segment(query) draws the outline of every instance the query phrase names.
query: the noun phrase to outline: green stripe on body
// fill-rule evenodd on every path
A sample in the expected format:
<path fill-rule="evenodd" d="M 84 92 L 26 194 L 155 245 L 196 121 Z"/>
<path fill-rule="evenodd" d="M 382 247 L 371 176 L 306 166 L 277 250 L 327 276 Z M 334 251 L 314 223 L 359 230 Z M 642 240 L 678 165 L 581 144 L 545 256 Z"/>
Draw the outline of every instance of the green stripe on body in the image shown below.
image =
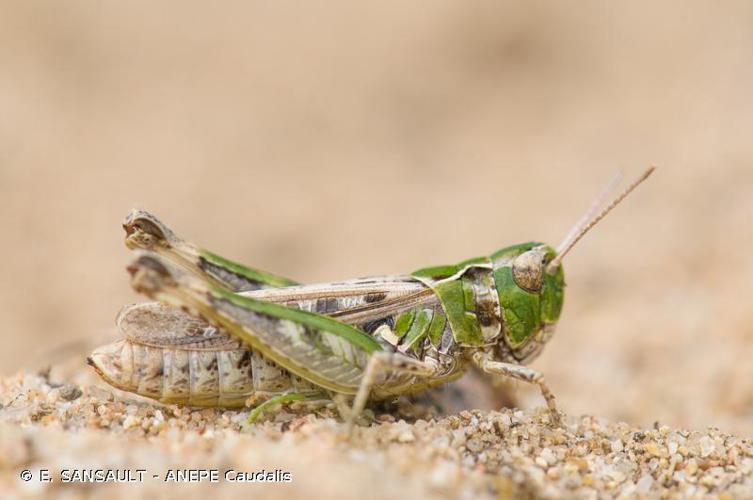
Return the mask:
<path fill-rule="evenodd" d="M 411 276 L 424 280 L 425 279 L 435 280 L 437 281 L 448 278 L 469 267 L 476 265 L 481 265 L 488 264 L 492 261 L 487 257 L 483 256 L 469 259 L 466 260 L 454 265 L 450 265 L 434 266 L 420 269 L 411 273 Z"/>
<path fill-rule="evenodd" d="M 442 337 L 447 321 L 445 316 L 442 311 L 434 311 L 433 317 L 430 325 L 428 331 L 428 336 L 433 346 L 439 348 L 441 344 Z"/>
<path fill-rule="evenodd" d="M 401 338 L 407 334 L 412 325 L 416 315 L 415 309 L 411 309 L 402 313 L 395 322 L 394 333 L 397 338 Z"/>
<path fill-rule="evenodd" d="M 245 266 L 203 249 L 199 249 L 199 256 L 203 258 L 208 262 L 247 279 L 274 287 L 285 287 L 299 284 L 298 282 L 263 271 Z"/>
<path fill-rule="evenodd" d="M 432 309 L 421 309 L 416 313 L 415 318 L 409 330 L 406 335 L 403 345 L 407 348 L 415 350 L 423 339 L 427 336 L 434 312 Z"/>

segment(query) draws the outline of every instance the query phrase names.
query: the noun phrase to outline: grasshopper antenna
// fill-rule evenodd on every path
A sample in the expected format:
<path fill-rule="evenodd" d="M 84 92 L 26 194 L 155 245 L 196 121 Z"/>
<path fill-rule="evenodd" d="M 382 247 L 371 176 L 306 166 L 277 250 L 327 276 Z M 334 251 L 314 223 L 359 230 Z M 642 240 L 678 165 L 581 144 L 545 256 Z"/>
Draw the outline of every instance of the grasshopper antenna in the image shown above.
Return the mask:
<path fill-rule="evenodd" d="M 598 214 L 594 216 L 594 212 L 601 205 L 608 194 L 619 181 L 622 176 L 618 173 L 612 178 L 607 186 L 600 194 L 586 213 L 578 222 L 556 249 L 557 253 L 556 257 L 546 266 L 546 273 L 553 273 L 562 261 L 565 256 L 580 240 L 586 234 L 629 195 L 633 191 L 655 171 L 656 167 L 653 166 L 648 169 L 632 183 L 618 196 Z"/>
<path fill-rule="evenodd" d="M 620 171 L 616 171 L 605 187 L 594 200 L 589 208 L 573 227 L 558 246 L 556 250 L 559 255 L 563 249 L 568 247 L 573 240 L 587 223 L 596 216 L 598 210 L 606 201 L 608 197 L 622 180 L 623 176 Z"/>

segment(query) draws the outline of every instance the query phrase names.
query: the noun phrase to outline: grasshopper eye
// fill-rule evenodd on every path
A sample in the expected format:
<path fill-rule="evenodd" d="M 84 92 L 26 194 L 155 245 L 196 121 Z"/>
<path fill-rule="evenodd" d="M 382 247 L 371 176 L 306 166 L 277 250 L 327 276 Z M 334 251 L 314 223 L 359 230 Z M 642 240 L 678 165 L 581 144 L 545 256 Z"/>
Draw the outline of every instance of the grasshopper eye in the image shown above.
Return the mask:
<path fill-rule="evenodd" d="M 513 262 L 512 272 L 515 283 L 522 288 L 533 293 L 540 291 L 542 286 L 544 267 L 544 256 L 540 251 L 532 250 L 519 255 Z"/>

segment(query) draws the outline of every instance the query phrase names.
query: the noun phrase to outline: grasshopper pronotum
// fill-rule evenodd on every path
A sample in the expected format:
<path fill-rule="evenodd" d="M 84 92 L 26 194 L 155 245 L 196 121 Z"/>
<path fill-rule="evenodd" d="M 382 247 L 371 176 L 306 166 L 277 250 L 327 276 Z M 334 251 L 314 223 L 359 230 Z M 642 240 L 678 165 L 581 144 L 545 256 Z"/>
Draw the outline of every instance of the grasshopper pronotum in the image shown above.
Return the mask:
<path fill-rule="evenodd" d="M 538 385 L 555 421 L 559 419 L 554 397 L 540 372 L 524 366 L 536 357 L 553 334 L 565 298 L 562 259 L 585 234 L 654 171 L 651 167 L 599 213 L 608 191 L 604 192 L 557 248 L 535 242 L 509 246 L 486 257 L 470 259 L 455 265 L 424 268 L 407 275 L 357 279 L 343 282 L 305 285 L 232 262 L 179 238 L 167 226 L 146 211 L 132 210 L 124 223 L 127 246 L 140 252 L 128 267 L 133 288 L 158 301 L 127 306 L 118 314 L 117 327 L 127 338 L 95 350 L 87 360 L 104 380 L 118 388 L 166 403 L 230 407 L 255 406 L 248 417 L 251 421 L 275 404 L 291 401 L 336 401 L 350 427 L 370 397 L 385 398 L 419 391 L 456 379 L 473 364 L 488 374 L 503 375 Z M 342 403 L 353 398 L 351 411 Z"/>

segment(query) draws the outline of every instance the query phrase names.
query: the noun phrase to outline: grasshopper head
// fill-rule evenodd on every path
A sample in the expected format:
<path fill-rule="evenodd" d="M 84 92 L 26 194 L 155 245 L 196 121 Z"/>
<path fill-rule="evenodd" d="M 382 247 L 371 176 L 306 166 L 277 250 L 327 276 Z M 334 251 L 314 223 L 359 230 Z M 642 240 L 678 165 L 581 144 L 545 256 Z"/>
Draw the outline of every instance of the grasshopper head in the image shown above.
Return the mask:
<path fill-rule="evenodd" d="M 552 335 L 562 309 L 564 294 L 564 274 L 562 266 L 559 262 L 553 267 L 548 267 L 556 255 L 555 249 L 545 244 L 532 242 L 505 248 L 493 255 L 495 282 L 504 318 L 503 337 L 504 349 L 511 351 L 516 358 L 522 361 L 531 357 Z"/>
<path fill-rule="evenodd" d="M 492 255 L 494 276 L 504 320 L 503 335 L 504 345 L 499 344 L 502 358 L 509 352 L 520 364 L 532 360 L 552 336 L 562 308 L 564 296 L 564 276 L 562 260 L 578 241 L 619 204 L 656 169 L 652 166 L 602 209 L 607 196 L 621 176 L 616 176 L 594 202 L 591 207 L 556 248 L 540 243 L 526 243 L 505 248 Z"/>

